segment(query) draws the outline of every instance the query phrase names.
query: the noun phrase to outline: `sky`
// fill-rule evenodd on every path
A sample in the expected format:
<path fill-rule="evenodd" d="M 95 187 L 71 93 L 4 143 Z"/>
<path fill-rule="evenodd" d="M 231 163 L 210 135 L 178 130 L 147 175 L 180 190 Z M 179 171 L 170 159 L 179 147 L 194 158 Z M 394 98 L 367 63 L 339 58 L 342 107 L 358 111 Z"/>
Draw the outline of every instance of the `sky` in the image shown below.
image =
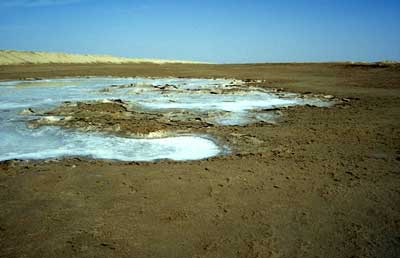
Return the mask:
<path fill-rule="evenodd" d="M 359 61 L 400 60 L 400 0 L 394 0 L 108 0 L 0 0 L 0 49 L 6 49 L 94 54 L 111 54 L 116 56 L 192 60 L 219 63 L 284 62 Z"/>

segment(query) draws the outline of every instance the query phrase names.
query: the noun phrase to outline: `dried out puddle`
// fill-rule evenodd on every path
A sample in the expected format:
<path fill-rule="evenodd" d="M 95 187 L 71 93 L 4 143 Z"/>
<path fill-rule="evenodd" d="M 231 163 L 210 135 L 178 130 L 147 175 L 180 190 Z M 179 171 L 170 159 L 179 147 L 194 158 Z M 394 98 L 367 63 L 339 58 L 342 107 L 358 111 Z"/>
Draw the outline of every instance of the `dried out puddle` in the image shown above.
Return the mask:
<path fill-rule="evenodd" d="M 80 77 L 76 78 L 48 79 L 0 82 L 0 160 L 19 159 L 43 159 L 70 156 L 84 156 L 101 159 L 110 159 L 128 161 L 148 161 L 160 159 L 185 160 L 202 159 L 218 155 L 226 151 L 226 147 L 219 144 L 210 136 L 187 133 L 164 136 L 155 134 L 123 136 L 102 131 L 86 132 L 61 126 L 57 122 L 69 120 L 65 117 L 51 116 L 46 111 L 62 106 L 75 106 L 79 103 L 96 102 L 106 103 L 116 99 L 128 109 L 162 115 L 161 119 L 182 122 L 198 121 L 214 126 L 244 125 L 249 123 L 262 122 L 272 123 L 280 115 L 276 108 L 307 104 L 322 107 L 332 105 L 332 101 L 311 96 L 307 97 L 292 93 L 279 92 L 247 85 L 242 81 L 226 79 L 151 78 Z M 33 121 L 43 121 L 31 127 Z"/>

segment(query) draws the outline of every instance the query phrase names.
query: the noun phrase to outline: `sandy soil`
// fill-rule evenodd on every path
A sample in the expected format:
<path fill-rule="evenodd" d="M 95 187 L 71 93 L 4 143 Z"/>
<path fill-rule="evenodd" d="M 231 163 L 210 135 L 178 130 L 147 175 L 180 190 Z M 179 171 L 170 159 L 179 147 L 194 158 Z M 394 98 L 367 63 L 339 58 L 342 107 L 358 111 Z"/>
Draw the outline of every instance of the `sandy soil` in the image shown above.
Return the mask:
<path fill-rule="evenodd" d="M 266 80 L 265 85 L 302 93 L 331 94 L 346 102 L 331 108 L 299 107 L 282 110 L 283 116 L 278 124 L 261 123 L 244 126 L 207 126 L 200 124 L 174 125 L 173 130 L 205 130 L 224 139 L 237 150 L 231 155 L 190 162 L 116 162 L 70 158 L 62 160 L 36 161 L 8 161 L 0 163 L 0 256 L 5 257 L 400 257 L 400 67 L 395 65 L 335 64 L 171 65 L 131 65 L 48 65 L 0 66 L 0 79 L 89 75 L 214 77 Z M 79 111 L 89 112 L 99 128 L 105 128 L 100 112 L 106 115 L 111 127 L 118 122 L 112 117 L 116 110 L 125 112 L 119 104 L 90 105 L 82 103 L 78 110 L 70 109 L 78 126 L 85 126 L 85 121 L 79 121 Z M 157 122 L 164 129 L 168 127 Z"/>
<path fill-rule="evenodd" d="M 52 52 L 23 51 L 10 50 L 0 50 L 0 65 L 9 65 L 32 64 L 43 64 L 54 63 L 75 64 L 112 63 L 116 64 L 131 63 L 144 63 L 144 62 L 161 64 L 170 63 L 197 63 L 192 61 L 165 60 L 159 59 L 131 58 L 119 57 L 108 55 L 75 54 Z"/>

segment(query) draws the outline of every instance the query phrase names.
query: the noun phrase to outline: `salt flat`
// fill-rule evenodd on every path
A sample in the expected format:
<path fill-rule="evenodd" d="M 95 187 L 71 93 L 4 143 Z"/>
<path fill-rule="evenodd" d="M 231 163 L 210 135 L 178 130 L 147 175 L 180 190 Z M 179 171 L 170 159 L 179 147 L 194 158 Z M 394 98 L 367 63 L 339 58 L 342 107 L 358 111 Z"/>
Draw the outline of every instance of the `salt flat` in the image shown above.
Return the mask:
<path fill-rule="evenodd" d="M 32 110 L 46 110 L 66 102 L 98 101 L 107 103 L 117 99 L 142 110 L 185 110 L 207 114 L 208 122 L 218 125 L 241 125 L 263 121 L 273 122 L 275 113 L 269 113 L 269 109 L 299 105 L 330 106 L 333 102 L 316 98 L 302 98 L 299 94 L 278 93 L 255 87 L 244 87 L 242 81 L 225 79 L 163 78 L 76 77 L 70 78 L 48 79 L 0 82 L 0 160 L 17 159 L 41 159 L 74 156 L 84 156 L 96 158 L 129 161 L 147 161 L 159 159 L 189 160 L 206 158 L 223 153 L 224 146 L 219 147 L 210 139 L 203 136 L 177 134 L 172 137 L 153 139 L 149 136 L 132 138 L 114 136 L 96 132 L 78 132 L 57 127 L 48 127 L 62 124 L 66 119 L 62 116 L 46 116 Z M 47 127 L 33 128 L 28 126 L 29 122 L 35 119 Z M 258 109 L 267 109 L 264 112 Z"/>

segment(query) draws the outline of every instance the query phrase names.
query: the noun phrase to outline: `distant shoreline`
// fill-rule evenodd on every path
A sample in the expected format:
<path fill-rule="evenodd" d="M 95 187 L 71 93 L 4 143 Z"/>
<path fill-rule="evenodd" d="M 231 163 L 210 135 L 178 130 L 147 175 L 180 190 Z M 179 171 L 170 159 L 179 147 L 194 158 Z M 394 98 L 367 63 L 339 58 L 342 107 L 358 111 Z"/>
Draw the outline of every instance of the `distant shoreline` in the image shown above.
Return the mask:
<path fill-rule="evenodd" d="M 194 64 L 198 63 L 199 64 L 203 62 L 175 60 L 154 59 L 148 58 L 134 58 L 118 57 L 110 55 L 103 55 L 81 54 L 74 54 L 58 52 L 46 52 L 28 51 L 6 50 L 0 50 L 0 65 L 11 65 L 34 64 L 48 64 L 52 63 L 65 64 L 108 64 L 117 64 L 140 63 L 171 64 L 171 63 Z"/>

